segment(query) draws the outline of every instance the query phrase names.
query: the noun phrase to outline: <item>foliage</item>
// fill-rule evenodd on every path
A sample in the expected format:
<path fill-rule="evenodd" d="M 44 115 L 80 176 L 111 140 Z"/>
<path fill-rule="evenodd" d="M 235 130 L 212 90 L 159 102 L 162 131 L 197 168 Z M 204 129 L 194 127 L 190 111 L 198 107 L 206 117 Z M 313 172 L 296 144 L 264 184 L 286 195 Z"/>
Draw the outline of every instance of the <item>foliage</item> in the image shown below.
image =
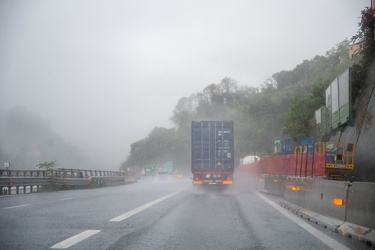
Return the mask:
<path fill-rule="evenodd" d="M 302 98 L 294 97 L 291 101 L 288 114 L 283 130 L 283 134 L 289 135 L 291 137 L 297 138 L 306 137 L 310 137 L 314 135 L 315 127 L 312 127 L 311 120 L 314 117 L 315 111 L 325 104 L 325 90 L 328 85 L 323 83 L 314 85 L 313 91 L 306 96 Z"/>
<path fill-rule="evenodd" d="M 349 51 L 350 45 L 348 41 L 344 40 L 334 48 L 327 52 L 325 56 L 317 56 L 310 60 L 306 60 L 291 71 L 282 73 L 283 79 L 290 74 L 288 78 L 299 79 L 297 83 L 291 84 L 282 89 L 290 91 L 290 90 L 302 85 L 305 92 L 292 99 L 289 107 L 286 121 L 282 131 L 285 136 L 298 138 L 303 137 L 311 137 L 316 136 L 316 126 L 314 117 L 315 111 L 325 104 L 325 90 L 333 80 L 336 77 L 343 72 L 349 67 L 352 66 L 353 62 L 349 57 Z M 306 71 L 301 71 L 301 65 L 304 65 L 304 68 L 309 69 Z M 274 73 L 275 78 L 279 76 Z M 297 73 L 297 77 L 292 77 Z M 312 89 L 308 88 L 310 85 Z"/>
<path fill-rule="evenodd" d="M 272 77 L 276 80 L 277 88 L 282 89 L 286 88 L 289 89 L 292 87 L 300 85 L 309 85 L 317 83 L 324 82 L 328 79 L 331 81 L 340 73 L 342 72 L 352 65 L 352 63 L 349 57 L 349 52 L 350 44 L 348 40 L 345 40 L 340 43 L 330 50 L 326 52 L 325 56 L 319 55 L 310 60 L 305 60 L 300 64 L 296 66 L 293 70 L 287 71 L 284 70 L 280 72 L 273 74 Z"/>
<path fill-rule="evenodd" d="M 353 71 L 352 75 L 353 79 L 352 84 L 352 89 L 354 97 L 358 97 L 361 93 L 361 90 L 364 89 L 367 72 L 374 58 L 375 48 L 374 32 L 375 24 L 374 11 L 369 7 L 361 11 L 361 20 L 358 25 L 359 25 L 359 30 L 356 35 L 352 36 L 352 42 L 359 44 L 359 52 L 354 54 L 359 57 L 359 62 L 353 66 Z"/>
<path fill-rule="evenodd" d="M 54 160 L 56 161 L 46 162 L 44 162 L 37 165 L 35 166 L 38 167 L 40 169 L 45 169 L 50 176 L 55 169 L 57 165 L 56 162 L 58 161 Z"/>
<path fill-rule="evenodd" d="M 238 159 L 250 154 L 266 155 L 273 152 L 273 138 L 277 136 L 298 137 L 313 136 L 315 123 L 313 122 L 315 110 L 324 105 L 325 99 L 325 90 L 331 81 L 339 74 L 348 68 L 352 63 L 349 58 L 349 42 L 345 40 L 322 56 L 316 56 L 310 60 L 305 60 L 293 70 L 276 73 L 271 78 L 267 78 L 259 88 L 238 85 L 233 79 L 226 77 L 219 83 L 213 83 L 208 85 L 200 92 L 195 93 L 188 97 L 182 97 L 176 105 L 170 118 L 175 127 L 171 129 L 159 128 L 154 128 L 148 137 L 132 144 L 130 155 L 120 168 L 135 167 L 140 168 L 148 164 L 159 164 L 170 160 L 174 161 L 175 165 L 188 171 L 190 167 L 190 125 L 192 120 L 229 120 L 234 121 L 235 129 L 235 158 L 238 165 Z"/>
<path fill-rule="evenodd" d="M 286 123 L 283 129 L 283 133 L 291 136 L 297 138 L 309 136 L 308 135 L 309 130 L 308 125 L 308 121 L 311 115 L 307 107 L 308 106 L 305 101 L 304 98 L 300 98 L 294 97 L 291 101 L 289 109 L 288 118 Z"/>
<path fill-rule="evenodd" d="M 189 160 L 190 153 L 189 148 L 189 141 L 186 133 L 177 133 L 174 128 L 169 129 L 160 127 L 155 127 L 148 136 L 147 138 L 138 141 L 131 144 L 131 151 L 127 161 L 122 164 L 121 169 L 125 169 L 130 168 L 134 171 L 139 171 L 143 166 L 151 164 L 159 164 L 164 163 L 167 161 L 173 161 L 175 166 L 187 168 L 186 164 Z"/>
<path fill-rule="evenodd" d="M 173 111 L 173 114 L 170 119 L 174 124 L 177 129 L 187 129 L 187 126 L 191 120 L 195 117 L 196 113 L 195 109 L 196 107 L 195 103 L 196 99 L 197 98 L 193 95 L 189 97 L 184 97 L 179 100 Z"/>

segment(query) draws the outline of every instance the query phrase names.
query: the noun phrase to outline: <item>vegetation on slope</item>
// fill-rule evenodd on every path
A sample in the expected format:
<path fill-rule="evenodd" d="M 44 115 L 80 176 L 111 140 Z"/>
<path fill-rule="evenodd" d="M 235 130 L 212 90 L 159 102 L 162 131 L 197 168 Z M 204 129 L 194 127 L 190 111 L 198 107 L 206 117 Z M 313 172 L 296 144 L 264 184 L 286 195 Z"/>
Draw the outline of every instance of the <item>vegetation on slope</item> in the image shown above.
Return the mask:
<path fill-rule="evenodd" d="M 235 125 L 235 149 L 236 159 L 252 154 L 265 155 L 273 152 L 273 137 L 277 136 L 290 137 L 297 137 L 314 136 L 315 126 L 313 120 L 315 110 L 324 105 L 325 97 L 324 98 L 325 89 L 334 78 L 353 64 L 348 55 L 350 46 L 349 41 L 345 40 L 329 51 L 323 56 L 317 56 L 310 60 L 305 60 L 290 71 L 283 71 L 275 74 L 265 81 L 263 85 L 258 88 L 239 86 L 234 79 L 226 77 L 219 83 L 209 85 L 199 92 L 195 93 L 188 97 L 182 97 L 175 106 L 171 117 L 174 127 L 170 129 L 155 127 L 147 137 L 132 144 L 129 158 L 123 163 L 121 168 L 125 169 L 129 167 L 141 167 L 148 164 L 158 164 L 168 161 L 172 161 L 181 169 L 189 169 L 190 161 L 190 124 L 192 120 L 233 120 Z"/>
<path fill-rule="evenodd" d="M 180 99 L 174 109 L 170 120 L 176 125 L 173 129 L 154 128 L 148 137 L 132 144 L 129 158 L 122 164 L 121 168 L 134 167 L 140 168 L 146 164 L 155 164 L 172 160 L 181 169 L 189 170 L 190 162 L 190 124 L 192 120 L 233 120 L 235 125 L 235 149 L 236 159 L 251 154 L 263 155 L 272 153 L 272 138 L 278 136 L 299 138 L 302 137 L 316 137 L 316 126 L 314 116 L 315 111 L 325 104 L 325 91 L 333 79 L 352 66 L 352 97 L 356 103 L 365 87 L 367 73 L 374 58 L 375 47 L 374 34 L 374 14 L 371 8 L 363 9 L 358 33 L 353 37 L 351 42 L 344 40 L 324 55 L 318 55 L 310 60 L 305 60 L 290 71 L 284 70 L 274 74 L 259 88 L 238 85 L 235 80 L 228 77 L 224 78 L 220 83 L 207 85 L 202 91 Z M 353 43 L 359 44 L 359 49 L 353 58 L 349 58 L 349 52 Z"/>

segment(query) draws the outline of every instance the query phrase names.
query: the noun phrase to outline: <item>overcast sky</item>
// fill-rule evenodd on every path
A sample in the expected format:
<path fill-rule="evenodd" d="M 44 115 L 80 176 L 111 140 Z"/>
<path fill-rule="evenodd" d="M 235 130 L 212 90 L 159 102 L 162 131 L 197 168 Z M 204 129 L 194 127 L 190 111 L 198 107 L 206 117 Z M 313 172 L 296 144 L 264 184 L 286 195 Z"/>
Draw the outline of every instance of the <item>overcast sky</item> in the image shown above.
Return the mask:
<path fill-rule="evenodd" d="M 64 0 L 26 1 L 0 0 L 0 109 L 5 111 L 15 106 L 22 106 L 50 123 L 54 130 L 68 141 L 95 156 L 99 156 L 115 169 L 126 159 L 130 149 L 130 144 L 147 136 L 154 126 L 173 127 L 169 119 L 175 106 L 180 98 L 202 90 L 211 83 L 219 83 L 225 76 L 234 79 L 240 85 L 259 87 L 265 79 L 282 70 L 291 70 L 305 59 L 311 59 L 316 55 L 323 55 L 341 41 L 356 34 L 361 10 L 370 5 L 370 0 L 288 0 L 278 1 L 250 0 L 242 1 L 226 0 L 184 0 L 147 1 L 141 0 Z"/>

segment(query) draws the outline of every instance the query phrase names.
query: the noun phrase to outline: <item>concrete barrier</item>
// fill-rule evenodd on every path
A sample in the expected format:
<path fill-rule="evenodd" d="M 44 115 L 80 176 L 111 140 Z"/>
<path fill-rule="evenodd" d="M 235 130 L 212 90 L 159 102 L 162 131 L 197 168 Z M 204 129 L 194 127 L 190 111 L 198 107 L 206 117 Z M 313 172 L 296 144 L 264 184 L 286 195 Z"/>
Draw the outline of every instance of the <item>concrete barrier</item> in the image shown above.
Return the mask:
<path fill-rule="evenodd" d="M 308 188 L 306 194 L 304 207 L 320 214 L 329 216 L 345 221 L 346 207 L 346 201 L 348 193 L 348 188 L 350 187 L 349 182 L 341 181 L 336 181 L 320 179 L 311 179 L 312 186 Z"/>
<path fill-rule="evenodd" d="M 326 180 L 320 177 L 310 178 L 297 177 L 273 176 L 265 176 L 264 189 L 268 192 L 273 194 L 282 195 L 280 190 L 284 190 L 284 201 L 280 202 L 281 205 L 291 211 L 315 223 L 346 236 L 355 238 L 375 247 L 375 183 L 355 182 Z M 284 187 L 280 184 L 284 183 Z"/>
<path fill-rule="evenodd" d="M 321 178 L 317 178 L 274 176 L 266 177 L 265 188 L 268 191 L 272 193 L 280 193 L 280 190 L 284 191 L 283 196 L 285 200 L 292 203 L 320 214 L 330 216 L 344 221 L 346 214 L 346 202 L 350 186 L 348 182 L 325 180 Z M 270 180 L 277 183 L 283 184 L 285 186 L 272 184 Z"/>
<path fill-rule="evenodd" d="M 353 182 L 352 186 L 351 186 L 348 194 L 347 205 L 346 220 L 347 222 L 359 225 L 370 228 L 375 229 L 375 183 L 369 183 L 363 182 L 359 183 Z"/>
<path fill-rule="evenodd" d="M 285 192 L 285 190 L 286 176 L 278 176 L 268 175 L 264 175 L 264 189 L 271 193 L 275 195 L 284 196 Z"/>
<path fill-rule="evenodd" d="M 298 177 L 290 177 L 290 176 L 286 178 L 285 183 L 285 188 L 284 199 L 297 205 L 304 207 L 306 206 L 306 193 L 310 192 L 311 189 L 313 184 L 312 183 L 312 178 Z"/>
<path fill-rule="evenodd" d="M 280 175 L 262 175 L 262 179 L 257 177 L 261 175 L 249 174 L 247 178 L 259 180 L 257 190 L 276 195 L 285 197 L 279 204 L 299 216 L 303 217 L 314 223 L 333 231 L 366 243 L 367 245 L 375 247 L 375 183 L 339 181 L 335 180 L 326 180 L 321 177 L 310 178 Z"/>
<path fill-rule="evenodd" d="M 262 191 L 265 189 L 265 176 L 267 176 L 268 175 L 249 174 L 239 174 L 241 175 L 236 174 L 234 177 L 234 184 L 235 186 L 239 184 L 237 183 L 242 183 L 253 190 Z"/>

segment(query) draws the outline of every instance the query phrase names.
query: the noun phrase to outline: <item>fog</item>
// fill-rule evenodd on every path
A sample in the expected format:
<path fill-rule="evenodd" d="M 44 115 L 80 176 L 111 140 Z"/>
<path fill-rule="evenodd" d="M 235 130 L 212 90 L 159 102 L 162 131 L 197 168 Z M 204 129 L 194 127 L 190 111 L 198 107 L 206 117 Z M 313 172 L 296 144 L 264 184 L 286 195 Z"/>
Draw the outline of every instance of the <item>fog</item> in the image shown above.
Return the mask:
<path fill-rule="evenodd" d="M 177 1 L 173 0 L 157 1 L 103 1 L 87 0 L 25 1 L 1 0 L 0 6 L 0 111 L 5 116 L 13 107 L 20 107 L 42 119 L 52 131 L 67 143 L 82 152 L 97 165 L 92 168 L 117 169 L 129 154 L 130 144 L 143 138 L 156 126 L 173 127 L 169 119 L 175 106 L 180 98 L 199 91 L 211 83 L 219 83 L 225 76 L 234 79 L 238 84 L 257 87 L 276 72 L 292 69 L 306 59 L 310 59 L 317 55 L 322 55 L 344 39 L 349 39 L 356 34 L 361 10 L 370 5 L 370 0 L 336 0 L 232 1 L 213 0 L 209 1 Z M 4 144 L 13 138 L 4 139 L 8 132 L 0 131 L 2 137 L 1 150 L 7 153 L 10 149 Z"/>

